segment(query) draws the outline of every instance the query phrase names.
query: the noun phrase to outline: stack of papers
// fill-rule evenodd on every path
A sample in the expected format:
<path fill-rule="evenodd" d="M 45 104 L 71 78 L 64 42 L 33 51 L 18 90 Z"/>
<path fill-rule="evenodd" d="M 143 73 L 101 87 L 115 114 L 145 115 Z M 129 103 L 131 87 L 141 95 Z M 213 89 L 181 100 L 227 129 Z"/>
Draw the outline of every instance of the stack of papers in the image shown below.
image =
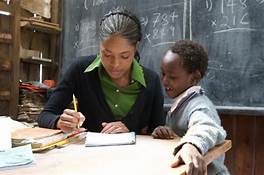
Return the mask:
<path fill-rule="evenodd" d="M 9 149 L 4 151 L 0 151 L 0 168 L 10 167 L 24 165 L 32 163 L 34 160 L 33 154 L 32 152 L 31 145 L 24 145 L 26 146 L 22 146 L 14 148 Z"/>
<path fill-rule="evenodd" d="M 136 137 L 135 132 L 124 133 L 112 134 L 108 134 L 92 132 L 87 132 L 85 144 L 85 146 L 89 147 L 98 146 L 118 145 L 124 145 L 135 144 L 136 142 Z"/>

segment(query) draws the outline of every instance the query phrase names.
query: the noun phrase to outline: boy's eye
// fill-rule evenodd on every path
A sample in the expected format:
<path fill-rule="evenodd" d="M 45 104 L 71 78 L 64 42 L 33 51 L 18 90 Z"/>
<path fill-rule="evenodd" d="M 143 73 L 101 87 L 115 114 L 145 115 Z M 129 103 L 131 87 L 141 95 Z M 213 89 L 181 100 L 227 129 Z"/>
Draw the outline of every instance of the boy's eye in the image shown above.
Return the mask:
<path fill-rule="evenodd" d="M 105 53 L 102 55 L 105 57 L 110 57 L 112 55 Z"/>
<path fill-rule="evenodd" d="M 169 76 L 169 79 L 173 80 L 177 79 L 177 77 L 171 76 Z"/>

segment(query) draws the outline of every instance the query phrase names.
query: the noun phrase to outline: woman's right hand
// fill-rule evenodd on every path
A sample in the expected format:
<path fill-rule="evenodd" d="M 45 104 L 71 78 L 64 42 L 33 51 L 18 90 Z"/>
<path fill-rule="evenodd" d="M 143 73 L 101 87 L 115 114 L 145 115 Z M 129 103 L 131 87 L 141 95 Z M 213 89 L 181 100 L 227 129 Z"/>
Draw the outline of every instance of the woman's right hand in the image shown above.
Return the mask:
<path fill-rule="evenodd" d="M 152 138 L 161 139 L 175 139 L 173 138 L 178 137 L 176 133 L 169 127 L 165 126 L 158 126 L 158 127 L 154 129 L 153 133 L 151 135 L 154 137 Z"/>
<path fill-rule="evenodd" d="M 69 109 L 65 109 L 63 112 L 63 114 L 61 114 L 56 126 L 56 127 L 60 129 L 64 132 L 71 132 L 79 128 L 83 123 L 85 119 L 84 115 L 80 112 L 77 112 L 73 110 Z"/>

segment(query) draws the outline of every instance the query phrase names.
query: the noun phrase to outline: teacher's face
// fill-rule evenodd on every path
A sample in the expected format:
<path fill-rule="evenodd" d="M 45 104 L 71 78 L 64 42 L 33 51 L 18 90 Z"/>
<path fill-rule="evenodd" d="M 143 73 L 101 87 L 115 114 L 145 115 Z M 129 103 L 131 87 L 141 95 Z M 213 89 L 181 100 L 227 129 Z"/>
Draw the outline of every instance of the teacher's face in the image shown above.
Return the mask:
<path fill-rule="evenodd" d="M 118 36 L 112 36 L 102 41 L 100 45 L 100 49 L 101 61 L 103 66 L 105 70 L 112 80 L 116 82 L 121 81 L 125 79 L 129 80 L 130 76 L 131 67 L 135 54 L 135 50 L 136 50 L 135 46 L 131 45 L 128 40 L 122 37 L 117 35 Z"/>

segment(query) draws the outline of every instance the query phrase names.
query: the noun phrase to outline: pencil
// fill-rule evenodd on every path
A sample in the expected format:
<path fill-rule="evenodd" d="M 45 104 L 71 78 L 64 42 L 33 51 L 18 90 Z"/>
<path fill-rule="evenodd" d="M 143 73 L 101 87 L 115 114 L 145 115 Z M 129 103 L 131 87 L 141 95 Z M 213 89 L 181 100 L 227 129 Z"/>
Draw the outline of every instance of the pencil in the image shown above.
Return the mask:
<path fill-rule="evenodd" d="M 74 95 L 73 93 L 73 100 L 74 110 L 77 112 L 78 111 L 77 106 L 77 101 L 75 96 Z"/>
<path fill-rule="evenodd" d="M 75 112 L 79 111 L 78 110 L 77 107 L 77 101 L 75 96 L 74 95 L 73 93 L 73 103 Z M 78 119 L 77 129 L 81 128 L 80 127 L 80 120 Z"/>

